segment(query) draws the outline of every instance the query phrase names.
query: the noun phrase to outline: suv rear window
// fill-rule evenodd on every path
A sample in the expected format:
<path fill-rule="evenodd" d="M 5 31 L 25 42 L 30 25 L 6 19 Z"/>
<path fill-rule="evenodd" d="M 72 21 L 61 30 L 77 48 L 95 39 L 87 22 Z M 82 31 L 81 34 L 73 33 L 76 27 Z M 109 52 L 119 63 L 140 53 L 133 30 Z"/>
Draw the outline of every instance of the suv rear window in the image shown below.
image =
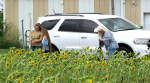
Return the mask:
<path fill-rule="evenodd" d="M 80 32 L 93 33 L 94 32 L 94 28 L 98 26 L 98 24 L 90 20 L 82 19 L 66 19 L 62 24 L 59 29 L 59 31 L 63 31 L 76 32 Z"/>
<path fill-rule="evenodd" d="M 42 27 L 48 30 L 50 30 L 58 23 L 59 19 L 55 20 L 51 20 L 45 21 L 41 24 Z"/>

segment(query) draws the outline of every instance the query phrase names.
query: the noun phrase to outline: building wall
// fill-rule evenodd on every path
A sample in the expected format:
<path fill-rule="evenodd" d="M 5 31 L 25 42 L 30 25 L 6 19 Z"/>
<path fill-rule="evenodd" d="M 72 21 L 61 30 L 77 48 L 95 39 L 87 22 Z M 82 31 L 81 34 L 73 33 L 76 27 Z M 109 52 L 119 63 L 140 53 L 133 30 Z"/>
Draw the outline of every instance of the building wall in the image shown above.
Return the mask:
<path fill-rule="evenodd" d="M 64 3 L 63 9 L 65 14 L 66 13 L 95 13 L 93 12 L 97 13 L 110 14 L 109 10 L 110 12 L 110 0 L 64 0 L 63 4 Z"/>
<path fill-rule="evenodd" d="M 61 13 L 63 13 L 63 8 L 64 0 L 48 0 L 48 14 Z M 71 0 L 69 0 L 69 1 L 70 1 Z"/>
<path fill-rule="evenodd" d="M 150 16 L 150 0 L 141 0 L 141 26 L 144 26 L 144 28 L 150 30 L 150 22 L 149 24 Z"/>
<path fill-rule="evenodd" d="M 110 11 L 109 13 L 110 9 L 110 0 L 94 0 L 94 12 L 97 13 L 110 14 Z"/>
<path fill-rule="evenodd" d="M 125 17 L 125 0 L 114 0 L 114 14 L 122 17 Z"/>
<path fill-rule="evenodd" d="M 141 18 L 141 0 L 114 0 L 115 2 L 114 1 L 115 11 L 115 15 L 118 15 L 127 19 L 135 23 L 136 24 L 141 25 L 141 20 L 140 22 Z"/>
<path fill-rule="evenodd" d="M 13 40 L 13 37 L 16 37 L 18 32 L 17 33 L 18 25 L 18 18 L 19 20 L 18 15 L 18 0 L 5 0 L 5 7 L 4 5 L 5 9 L 4 7 L 5 11 L 5 16 L 4 14 L 5 18 L 6 19 L 4 19 L 7 24 L 8 24 L 8 28 L 9 32 L 8 31 L 7 35 L 9 38 L 10 40 L 12 38 Z"/>
<path fill-rule="evenodd" d="M 64 2 L 64 13 L 75 13 L 79 12 L 79 0 L 64 0 L 63 4 Z"/>
<path fill-rule="evenodd" d="M 121 12 L 122 8 L 121 5 L 121 0 L 114 0 L 114 14 L 120 16 L 121 16 Z"/>
<path fill-rule="evenodd" d="M 38 18 L 38 17 L 47 15 L 48 13 L 48 0 L 43 0 L 45 1 L 41 0 L 33 0 L 33 24 L 35 24 Z"/>
<path fill-rule="evenodd" d="M 33 25 L 33 0 L 26 0 L 28 1 L 24 0 L 19 0 L 19 17 L 18 22 L 19 20 L 19 30 L 22 35 L 22 27 L 26 28 L 25 29 L 24 31 L 31 29 L 31 28 Z M 23 22 L 23 27 L 22 25 Z"/>
<path fill-rule="evenodd" d="M 126 0 L 125 5 L 125 17 L 131 21 L 139 25 L 140 25 L 140 20 L 141 12 L 140 14 L 141 10 L 141 0 Z"/>
<path fill-rule="evenodd" d="M 3 9 L 3 3 L 4 5 L 3 0 L 0 0 L 0 11 L 4 10 Z"/>
<path fill-rule="evenodd" d="M 90 13 L 94 12 L 94 0 L 79 0 L 79 13 Z"/>

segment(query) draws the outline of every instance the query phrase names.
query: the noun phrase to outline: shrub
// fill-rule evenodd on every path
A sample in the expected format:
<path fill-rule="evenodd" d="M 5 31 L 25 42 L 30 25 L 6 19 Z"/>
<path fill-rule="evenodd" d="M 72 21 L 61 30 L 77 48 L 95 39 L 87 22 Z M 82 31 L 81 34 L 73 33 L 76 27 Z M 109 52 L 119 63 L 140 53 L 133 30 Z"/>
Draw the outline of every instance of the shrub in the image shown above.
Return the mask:
<path fill-rule="evenodd" d="M 3 49 L 13 47 L 20 47 L 20 45 L 19 40 L 15 37 L 19 37 L 15 35 L 17 34 L 15 34 L 7 35 L 10 37 L 5 36 L 8 31 L 8 27 L 10 30 L 10 25 L 7 24 L 3 22 L 3 14 L 4 13 L 0 12 L 0 49 Z M 10 35 L 11 37 L 14 36 L 11 40 Z M 5 29 L 4 27 L 5 25 Z"/>
<path fill-rule="evenodd" d="M 0 37 L 0 49 L 7 49 L 11 47 L 15 47 L 19 48 L 21 46 L 19 41 L 17 40 L 8 40 L 3 37 Z"/>

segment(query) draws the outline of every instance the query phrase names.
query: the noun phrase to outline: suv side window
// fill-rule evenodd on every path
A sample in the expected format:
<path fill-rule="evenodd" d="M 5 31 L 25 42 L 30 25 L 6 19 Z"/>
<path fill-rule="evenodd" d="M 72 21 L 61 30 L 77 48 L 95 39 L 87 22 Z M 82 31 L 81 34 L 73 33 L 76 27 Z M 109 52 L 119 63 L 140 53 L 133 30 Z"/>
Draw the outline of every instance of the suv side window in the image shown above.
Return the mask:
<path fill-rule="evenodd" d="M 76 20 L 69 19 L 65 20 L 62 24 L 59 29 L 59 31 L 65 31 L 74 32 L 78 32 L 78 28 L 79 26 L 80 20 Z"/>
<path fill-rule="evenodd" d="M 59 31 L 65 31 L 76 32 L 80 32 L 93 33 L 94 32 L 94 28 L 98 26 L 99 25 L 94 22 L 90 20 L 82 19 L 68 19 L 66 20 L 62 23 L 62 24 L 59 29 Z"/>
<path fill-rule="evenodd" d="M 42 22 L 41 25 L 42 27 L 48 30 L 50 30 L 58 23 L 59 19 L 55 20 L 50 20 Z"/>
<path fill-rule="evenodd" d="M 80 32 L 93 33 L 94 33 L 94 29 L 98 26 L 98 24 L 90 20 L 82 20 L 82 24 L 80 26 Z"/>

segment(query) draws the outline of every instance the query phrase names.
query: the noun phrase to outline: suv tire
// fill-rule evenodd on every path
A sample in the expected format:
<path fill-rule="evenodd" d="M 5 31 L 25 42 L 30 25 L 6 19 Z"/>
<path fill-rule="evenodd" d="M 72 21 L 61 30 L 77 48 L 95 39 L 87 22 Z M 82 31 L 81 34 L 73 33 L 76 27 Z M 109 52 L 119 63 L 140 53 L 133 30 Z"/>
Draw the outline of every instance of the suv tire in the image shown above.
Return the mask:
<path fill-rule="evenodd" d="M 131 53 L 132 55 L 133 51 L 130 47 L 126 46 L 120 46 L 118 50 L 119 51 L 125 51 L 125 54 L 124 52 L 123 57 L 129 57 L 127 58 L 133 57 L 129 54 Z"/>
<path fill-rule="evenodd" d="M 128 53 L 133 52 L 132 49 L 126 46 L 120 46 L 118 50 L 121 51 L 126 51 Z"/>
<path fill-rule="evenodd" d="M 56 46 L 52 44 L 52 52 L 59 52 L 59 51 Z"/>

